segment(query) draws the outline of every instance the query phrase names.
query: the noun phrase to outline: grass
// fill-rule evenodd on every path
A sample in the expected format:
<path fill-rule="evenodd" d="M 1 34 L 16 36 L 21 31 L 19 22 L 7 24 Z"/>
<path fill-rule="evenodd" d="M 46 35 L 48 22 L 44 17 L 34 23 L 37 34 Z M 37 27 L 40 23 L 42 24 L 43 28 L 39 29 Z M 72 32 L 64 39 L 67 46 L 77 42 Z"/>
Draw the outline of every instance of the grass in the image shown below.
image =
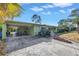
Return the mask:
<path fill-rule="evenodd" d="M 78 42 L 79 42 L 79 34 L 75 31 L 73 32 L 72 32 L 60 35 L 60 37 L 64 38 L 64 39 L 73 41 Z"/>

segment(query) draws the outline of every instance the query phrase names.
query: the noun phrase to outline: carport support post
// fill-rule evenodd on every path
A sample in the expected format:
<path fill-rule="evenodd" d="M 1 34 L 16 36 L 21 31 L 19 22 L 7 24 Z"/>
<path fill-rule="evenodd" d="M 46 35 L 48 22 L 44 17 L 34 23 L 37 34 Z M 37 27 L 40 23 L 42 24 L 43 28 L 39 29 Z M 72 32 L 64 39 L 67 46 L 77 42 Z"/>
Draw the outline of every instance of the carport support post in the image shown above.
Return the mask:
<path fill-rule="evenodd" d="M 35 28 L 35 24 L 33 30 L 33 34 L 35 37 L 35 30 L 36 32 Z"/>
<path fill-rule="evenodd" d="M 2 40 L 5 41 L 6 39 L 6 32 L 7 28 L 5 23 L 3 24 L 2 25 Z"/>
<path fill-rule="evenodd" d="M 34 31 L 33 35 L 35 36 L 37 33 L 37 28 L 35 24 L 34 26 L 33 33 Z"/>

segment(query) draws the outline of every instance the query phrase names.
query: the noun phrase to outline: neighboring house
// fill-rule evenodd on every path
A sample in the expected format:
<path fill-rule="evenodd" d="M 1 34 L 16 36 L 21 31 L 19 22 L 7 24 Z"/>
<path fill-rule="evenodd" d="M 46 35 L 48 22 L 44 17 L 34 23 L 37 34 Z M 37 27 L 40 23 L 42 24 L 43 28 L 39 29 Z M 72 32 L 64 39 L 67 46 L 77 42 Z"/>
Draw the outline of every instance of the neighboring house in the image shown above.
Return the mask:
<path fill-rule="evenodd" d="M 70 20 L 71 21 L 67 21 L 67 25 L 70 29 L 71 31 L 72 28 L 76 28 L 77 26 L 78 25 L 74 23 Z"/>
<path fill-rule="evenodd" d="M 55 26 L 51 26 L 43 24 L 39 24 L 31 23 L 22 22 L 14 21 L 8 21 L 6 22 L 7 28 L 11 28 L 10 27 L 17 29 L 14 31 L 18 31 L 18 29 L 21 30 L 21 29 L 27 32 L 29 34 L 27 35 L 32 35 L 33 36 L 38 34 L 38 33 L 41 29 L 41 27 L 51 28 L 51 32 L 54 30 L 52 29 L 56 27 Z M 21 32 L 20 31 L 20 33 L 21 33 Z M 24 33 L 24 32 L 23 31 L 23 33 Z"/>

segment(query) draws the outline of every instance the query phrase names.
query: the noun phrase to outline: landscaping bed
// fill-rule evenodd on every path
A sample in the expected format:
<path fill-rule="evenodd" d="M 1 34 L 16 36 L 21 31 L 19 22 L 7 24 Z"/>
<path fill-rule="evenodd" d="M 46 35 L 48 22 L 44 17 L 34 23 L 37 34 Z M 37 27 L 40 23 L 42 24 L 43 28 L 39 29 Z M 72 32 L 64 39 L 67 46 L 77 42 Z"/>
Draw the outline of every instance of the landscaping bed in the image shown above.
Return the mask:
<path fill-rule="evenodd" d="M 5 52 L 5 46 L 6 48 L 5 42 L 0 41 L 0 56 L 6 55 L 5 54 L 6 50 Z"/>
<path fill-rule="evenodd" d="M 79 34 L 76 32 L 73 32 L 69 33 L 60 35 L 60 37 L 65 39 L 67 40 L 76 41 L 74 42 L 79 42 Z"/>

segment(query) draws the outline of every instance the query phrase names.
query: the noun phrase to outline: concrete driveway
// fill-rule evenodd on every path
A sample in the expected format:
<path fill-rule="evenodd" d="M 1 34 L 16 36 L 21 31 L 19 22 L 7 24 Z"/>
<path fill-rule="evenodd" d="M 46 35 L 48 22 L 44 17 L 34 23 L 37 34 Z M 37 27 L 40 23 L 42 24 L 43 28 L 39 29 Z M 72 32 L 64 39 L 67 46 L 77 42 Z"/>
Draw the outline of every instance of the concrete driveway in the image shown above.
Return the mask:
<path fill-rule="evenodd" d="M 23 39 L 13 40 L 13 43 L 12 41 L 8 41 L 7 52 L 8 50 L 7 56 L 79 56 L 79 50 L 78 46 L 79 48 L 79 43 L 76 44 L 74 41 L 73 44 L 71 44 L 59 41 L 55 40 L 51 38 L 38 38 L 40 39 L 36 38 L 35 39 L 31 38 L 29 39 L 28 37 L 27 39 L 25 38 Z"/>

